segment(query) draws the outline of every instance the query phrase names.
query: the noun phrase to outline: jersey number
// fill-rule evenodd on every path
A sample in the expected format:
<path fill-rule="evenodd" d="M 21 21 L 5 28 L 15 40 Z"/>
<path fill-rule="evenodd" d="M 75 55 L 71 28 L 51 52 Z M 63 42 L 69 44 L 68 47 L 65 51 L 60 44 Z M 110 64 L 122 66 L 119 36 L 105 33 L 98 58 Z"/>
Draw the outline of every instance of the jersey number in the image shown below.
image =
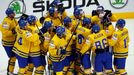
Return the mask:
<path fill-rule="evenodd" d="M 22 45 L 22 38 L 21 36 L 18 40 L 18 44 L 21 45 Z"/>
<path fill-rule="evenodd" d="M 78 44 L 82 44 L 82 42 L 84 38 L 85 37 L 81 34 L 79 34 L 78 37 Z"/>
<path fill-rule="evenodd" d="M 127 43 L 128 37 L 124 39 L 124 48 L 127 48 Z"/>
<path fill-rule="evenodd" d="M 95 44 L 96 48 L 99 49 L 103 49 L 104 47 L 104 50 L 107 46 L 107 42 L 105 37 L 102 41 L 102 43 L 101 45 L 101 41 L 96 41 Z"/>

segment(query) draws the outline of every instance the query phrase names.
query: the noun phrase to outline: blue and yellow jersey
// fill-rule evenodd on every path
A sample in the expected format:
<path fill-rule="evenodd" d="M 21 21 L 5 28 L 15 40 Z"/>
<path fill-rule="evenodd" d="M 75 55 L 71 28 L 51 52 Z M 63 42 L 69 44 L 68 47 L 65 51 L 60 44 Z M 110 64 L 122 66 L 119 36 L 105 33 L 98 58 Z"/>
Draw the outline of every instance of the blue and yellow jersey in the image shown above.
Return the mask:
<path fill-rule="evenodd" d="M 74 34 L 72 38 L 70 37 L 72 36 L 72 34 L 70 30 L 66 28 L 66 30 L 65 35 L 66 35 L 65 39 L 67 42 L 68 43 L 69 43 L 68 45 L 66 49 L 67 53 L 66 52 L 67 56 L 68 56 L 72 55 L 71 54 L 73 41 L 75 40 L 75 36 Z M 70 42 L 69 42 L 70 38 L 71 38 L 71 40 Z"/>
<path fill-rule="evenodd" d="M 41 47 L 44 52 L 47 52 L 48 50 L 51 39 L 52 38 L 49 32 L 47 32 L 44 34 L 44 38 L 43 47 Z"/>
<path fill-rule="evenodd" d="M 75 30 L 76 26 L 83 26 L 82 25 L 82 20 L 79 20 L 75 18 L 73 19 L 72 20 L 72 24 L 70 28 L 72 32 Z M 80 25 L 78 25 L 78 24 L 79 24 Z"/>
<path fill-rule="evenodd" d="M 25 30 L 20 29 L 18 25 L 16 28 L 17 36 L 17 38 L 15 43 L 14 46 L 13 51 L 20 56 L 26 58 L 28 58 L 29 55 L 33 57 L 35 56 L 39 56 L 40 54 L 40 45 L 39 47 L 40 42 L 39 37 L 37 33 L 32 33 L 31 31 Z"/>
<path fill-rule="evenodd" d="M 112 14 L 112 16 L 110 18 L 111 21 L 113 22 L 117 21 L 117 17 L 114 15 L 116 14 Z"/>
<path fill-rule="evenodd" d="M 101 30 L 101 31 L 95 34 L 95 33 L 92 34 L 88 36 L 85 43 L 82 48 L 80 52 L 83 54 L 85 53 L 90 49 L 92 49 L 93 52 L 95 52 L 95 50 L 100 49 L 104 49 L 108 47 L 107 36 L 106 32 L 103 30 Z"/>
<path fill-rule="evenodd" d="M 2 44 L 5 46 L 13 46 L 15 42 L 16 36 L 16 34 L 13 34 L 12 29 L 13 31 L 18 24 L 17 20 L 8 18 L 7 16 L 5 19 L 4 17 L 4 19 L 1 26 L 2 38 Z"/>
<path fill-rule="evenodd" d="M 54 37 L 52 39 L 49 45 L 49 48 L 48 51 L 50 55 L 49 57 L 50 57 L 50 59 L 51 61 L 56 61 L 56 62 L 59 62 L 60 58 L 62 61 L 66 57 L 66 55 L 63 55 L 63 56 L 61 54 L 59 54 L 59 50 L 61 48 L 65 49 L 65 47 L 67 43 L 67 41 L 65 40 L 65 38 L 60 38 L 57 36 L 57 34 L 54 35 Z M 61 57 L 62 56 L 62 57 Z"/>
<path fill-rule="evenodd" d="M 101 30 L 103 29 L 103 25 L 101 23 L 101 19 L 97 16 L 96 15 L 91 17 L 91 22 L 92 24 L 96 24 L 99 25 Z"/>
<path fill-rule="evenodd" d="M 115 30 L 113 25 L 110 25 L 104 29 L 106 31 L 108 39 L 109 38 L 111 38 Z"/>
<path fill-rule="evenodd" d="M 123 58 L 128 56 L 128 52 L 129 42 L 130 42 L 128 30 L 125 28 L 122 29 L 124 30 L 119 30 L 115 31 L 111 39 L 110 38 L 108 42 L 110 46 L 113 46 L 114 56 L 116 58 Z"/>
<path fill-rule="evenodd" d="M 54 26 L 61 26 L 64 18 L 67 17 L 67 14 L 65 10 L 64 12 L 60 14 L 61 13 L 58 13 L 58 17 L 50 17 L 49 11 L 46 15 L 45 18 L 51 18 L 52 21 Z"/>
<path fill-rule="evenodd" d="M 33 38 L 33 40 L 29 40 L 31 45 L 30 46 L 30 56 L 39 56 L 40 54 L 40 45 L 41 41 L 40 41 L 38 33 L 39 33 L 39 31 L 36 25 L 35 26 L 31 25 L 28 25 L 27 28 L 33 30 L 29 32 L 33 33 L 32 34 L 31 38 Z"/>
<path fill-rule="evenodd" d="M 58 13 L 59 18 L 63 21 L 64 18 L 67 17 L 67 12 L 65 11 L 61 12 L 63 13 Z M 46 18 L 50 18 L 50 15 L 48 11 L 44 17 Z"/>
<path fill-rule="evenodd" d="M 87 28 L 80 26 L 79 25 L 76 31 L 76 39 L 77 37 L 76 44 L 76 48 L 79 50 L 81 50 L 82 47 L 85 42 L 87 37 L 88 37 L 89 34 L 91 34 L 91 30 Z"/>
<path fill-rule="evenodd" d="M 42 25 L 38 19 L 36 22 L 36 24 L 39 28 L 43 26 Z"/>

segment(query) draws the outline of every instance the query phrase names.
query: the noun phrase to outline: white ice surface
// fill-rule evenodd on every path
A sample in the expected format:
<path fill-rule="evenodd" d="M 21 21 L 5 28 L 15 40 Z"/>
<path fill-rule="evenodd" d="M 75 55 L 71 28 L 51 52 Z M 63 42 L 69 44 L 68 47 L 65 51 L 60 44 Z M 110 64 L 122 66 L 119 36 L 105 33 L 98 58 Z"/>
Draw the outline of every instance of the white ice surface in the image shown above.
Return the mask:
<path fill-rule="evenodd" d="M 126 69 L 128 73 L 128 75 L 134 75 L 134 19 L 127 19 L 126 22 L 126 28 L 128 28 L 130 36 L 131 42 L 130 40 L 129 54 L 126 65 Z M 4 49 L 1 44 L 0 42 L 0 75 L 6 75 L 6 71 L 8 60 L 8 58 Z M 15 69 L 15 72 L 17 72 L 18 68 L 18 63 Z M 1 38 L 1 32 L 0 34 L 0 40 Z M 113 24 L 115 24 L 114 22 Z M 1 39 L 0 41 L 1 43 Z"/>

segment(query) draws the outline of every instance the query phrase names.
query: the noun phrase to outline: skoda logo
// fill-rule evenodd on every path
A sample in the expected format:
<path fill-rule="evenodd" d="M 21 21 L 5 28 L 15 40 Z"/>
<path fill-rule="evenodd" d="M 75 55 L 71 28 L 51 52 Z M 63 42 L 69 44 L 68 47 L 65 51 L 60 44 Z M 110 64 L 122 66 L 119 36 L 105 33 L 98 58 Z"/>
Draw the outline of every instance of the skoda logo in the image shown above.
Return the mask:
<path fill-rule="evenodd" d="M 109 0 L 110 3 L 112 7 L 117 8 L 115 9 L 120 9 L 126 6 L 128 2 L 128 0 Z"/>
<path fill-rule="evenodd" d="M 12 1 L 11 1 L 8 7 L 13 9 L 14 10 L 16 14 L 15 18 L 20 18 L 21 15 L 26 12 L 26 4 L 25 6 L 24 0 L 14 0 Z"/>

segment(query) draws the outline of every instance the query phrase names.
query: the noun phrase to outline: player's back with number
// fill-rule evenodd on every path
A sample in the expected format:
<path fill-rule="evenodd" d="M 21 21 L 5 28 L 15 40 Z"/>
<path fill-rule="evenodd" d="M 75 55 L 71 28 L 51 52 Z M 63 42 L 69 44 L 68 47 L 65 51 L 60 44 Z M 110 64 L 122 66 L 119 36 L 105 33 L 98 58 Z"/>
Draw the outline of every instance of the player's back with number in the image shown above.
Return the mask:
<path fill-rule="evenodd" d="M 89 38 L 86 39 L 86 41 L 83 47 L 82 46 L 82 50 L 80 51 L 83 55 L 84 54 L 90 49 L 94 52 L 96 53 L 94 63 L 95 63 L 95 67 L 94 67 L 97 74 L 98 75 L 103 75 L 103 71 L 105 70 L 103 70 L 105 67 L 106 73 L 108 75 L 112 75 L 110 74 L 114 75 L 112 73 L 112 59 L 111 52 L 110 54 L 108 47 L 109 49 L 108 44 L 107 35 L 105 31 L 104 30 L 100 30 L 100 27 L 97 25 L 93 25 L 92 30 L 93 33 L 87 37 Z"/>
<path fill-rule="evenodd" d="M 94 40 L 94 43 L 96 47 L 96 49 L 103 49 L 107 48 L 108 44 L 107 43 L 107 38 L 106 34 L 104 30 L 101 30 L 100 32 L 93 36 Z"/>
<path fill-rule="evenodd" d="M 115 32 L 114 33 L 113 38 L 112 36 L 112 40 L 109 41 L 109 44 L 112 46 L 114 46 L 114 50 L 115 58 L 117 56 L 118 58 L 118 53 L 126 53 L 122 55 L 125 56 L 123 57 L 127 56 L 128 52 L 128 46 L 130 39 L 129 41 L 129 36 L 128 31 L 125 27 L 122 31 L 120 30 L 119 30 Z"/>
<path fill-rule="evenodd" d="M 26 31 L 19 28 L 19 26 L 17 26 L 16 29 L 17 34 L 17 38 L 14 46 L 13 51 L 17 54 L 24 57 L 28 57 L 27 55 L 29 52 L 30 47 L 28 46 L 30 46 L 30 42 L 26 40 L 28 39 L 24 38 L 24 36 L 26 32 Z M 16 52 L 18 51 L 22 52 L 20 53 Z M 23 54 L 23 55 L 20 54 L 24 53 Z M 25 55 L 26 55 L 27 56 L 25 56 Z"/>
<path fill-rule="evenodd" d="M 76 31 L 77 41 L 76 45 L 77 49 L 81 49 L 88 35 L 90 34 L 91 30 L 81 26 L 78 26 L 78 29 Z"/>
<path fill-rule="evenodd" d="M 101 31 L 95 34 L 96 33 L 94 33 L 88 36 L 88 37 L 84 45 L 83 46 L 82 50 L 81 51 L 82 54 L 86 52 L 88 49 L 92 47 L 93 52 L 94 50 L 97 51 L 97 49 L 104 49 L 108 47 L 107 40 L 107 36 L 105 31 L 103 30 L 99 30 Z"/>
<path fill-rule="evenodd" d="M 117 24 L 116 22 L 116 26 L 118 30 L 114 32 L 114 33 L 111 39 L 108 40 L 109 45 L 113 46 L 114 56 L 114 66 L 116 66 L 115 70 L 115 74 L 120 75 L 127 75 L 127 71 L 125 70 L 126 62 L 126 61 L 128 54 L 129 40 L 130 42 L 128 30 L 129 29 L 125 28 L 126 23 L 124 19 L 118 19 Z"/>

